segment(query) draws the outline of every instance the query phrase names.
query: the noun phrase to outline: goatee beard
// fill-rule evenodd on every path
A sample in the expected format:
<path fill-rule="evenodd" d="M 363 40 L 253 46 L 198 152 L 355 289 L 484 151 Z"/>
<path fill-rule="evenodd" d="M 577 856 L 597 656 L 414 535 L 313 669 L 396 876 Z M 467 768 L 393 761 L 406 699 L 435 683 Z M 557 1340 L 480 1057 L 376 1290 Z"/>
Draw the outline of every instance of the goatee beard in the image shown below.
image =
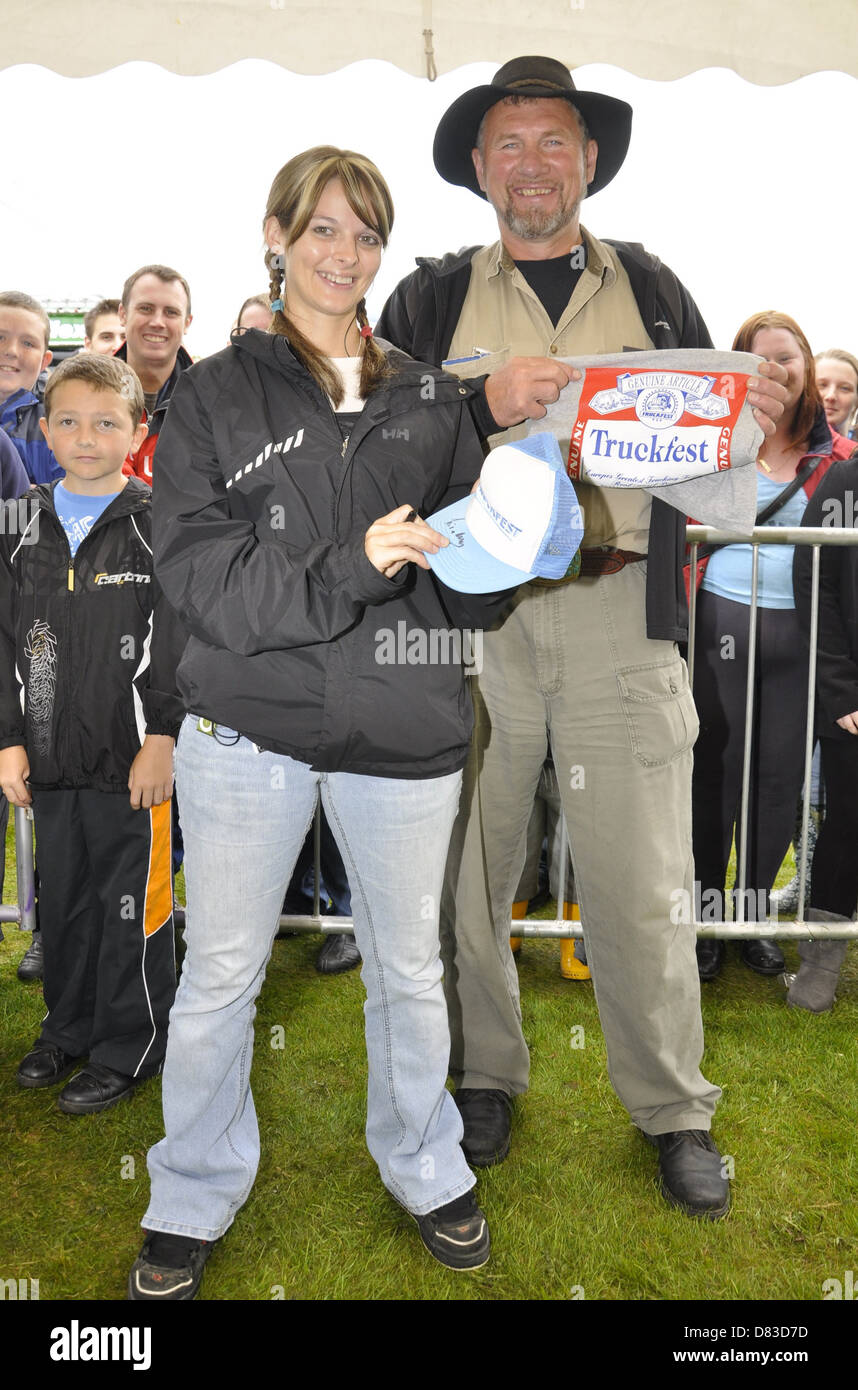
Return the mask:
<path fill-rule="evenodd" d="M 524 240 L 536 240 L 547 239 L 573 224 L 580 211 L 580 200 L 570 209 L 568 205 L 562 204 L 553 211 L 544 211 L 536 208 L 522 212 L 516 212 L 510 197 L 503 212 L 503 221 L 512 233 Z"/>

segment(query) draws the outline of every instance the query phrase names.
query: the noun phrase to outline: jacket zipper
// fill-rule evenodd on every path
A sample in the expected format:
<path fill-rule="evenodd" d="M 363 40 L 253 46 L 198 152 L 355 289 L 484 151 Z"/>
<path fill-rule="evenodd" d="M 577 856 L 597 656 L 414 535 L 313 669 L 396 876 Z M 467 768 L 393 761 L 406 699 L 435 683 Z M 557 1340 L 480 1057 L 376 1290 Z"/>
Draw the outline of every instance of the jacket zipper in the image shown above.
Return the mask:
<path fill-rule="evenodd" d="M 73 685 L 71 669 L 71 653 L 76 650 L 74 620 L 75 585 L 75 556 L 72 556 L 68 537 L 54 507 L 52 492 L 50 507 L 45 509 L 56 525 L 68 553 L 67 576 L 67 603 L 68 621 L 66 627 L 67 639 L 63 669 L 63 708 L 67 715 L 70 708 L 70 691 Z M 61 761 L 57 759 L 57 775 L 61 766 L 71 767 L 76 765 L 72 760 L 71 736 L 72 720 L 67 716 L 64 743 L 65 758 Z M 78 548 L 78 552 L 100 524 L 103 517 L 103 512 L 86 536 L 80 541 Z M 54 711 L 59 707 L 59 701 L 55 698 Z M 131 515 L 137 509 L 133 509 L 124 515 Z"/>
<path fill-rule="evenodd" d="M 60 690 L 56 689 L 51 722 L 61 708 L 66 716 L 61 758 L 59 754 L 60 747 L 57 743 L 56 773 L 58 781 L 61 780 L 60 771 L 62 767 L 73 767 L 71 740 L 72 721 L 68 716 L 70 705 L 69 694 L 73 684 L 71 676 L 71 654 L 75 648 L 73 596 L 75 587 L 74 559 L 65 529 L 54 511 L 45 509 L 55 524 L 67 551 L 67 574 L 65 638 L 62 650 L 62 669 L 61 673 L 62 695 L 62 702 L 60 702 Z"/>

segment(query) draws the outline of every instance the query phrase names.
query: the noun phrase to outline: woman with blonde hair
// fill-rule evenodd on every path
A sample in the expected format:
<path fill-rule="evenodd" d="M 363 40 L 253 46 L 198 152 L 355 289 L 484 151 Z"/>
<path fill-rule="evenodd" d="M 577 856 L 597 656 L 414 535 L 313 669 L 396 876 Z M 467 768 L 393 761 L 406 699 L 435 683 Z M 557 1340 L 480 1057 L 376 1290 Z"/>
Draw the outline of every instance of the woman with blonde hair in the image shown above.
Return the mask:
<path fill-rule="evenodd" d="M 850 437 L 858 412 L 858 359 L 846 350 L 833 348 L 817 355 L 815 359 L 815 372 L 817 385 L 830 428 L 845 437 Z"/>
<path fill-rule="evenodd" d="M 435 580 L 425 557 L 447 542 L 420 518 L 468 494 L 480 471 L 483 454 L 467 408 L 469 387 L 373 339 L 365 303 L 394 219 L 390 193 L 377 168 L 365 157 L 324 145 L 290 159 L 274 179 L 263 223 L 273 319 L 269 330 L 234 333 L 230 347 L 190 368 L 174 394 L 161 441 L 154 502 L 157 573 L 190 634 L 178 681 L 189 712 L 177 743 L 177 785 L 186 845 L 187 953 L 171 1024 L 162 1086 L 166 1135 L 150 1152 L 151 1202 L 143 1224 L 148 1237 L 130 1275 L 130 1298 L 193 1298 L 212 1245 L 226 1230 L 254 1184 L 260 1141 L 249 1083 L 253 1017 L 286 888 L 320 796 L 350 881 L 355 937 L 363 958 L 368 1082 L 367 1142 L 387 1191 L 415 1218 L 426 1248 L 451 1269 L 476 1268 L 489 1258 L 489 1234 L 460 1145 L 462 1121 L 445 1084 L 450 1046 L 438 938 L 442 877 L 473 721 L 461 661 L 390 660 L 388 634 L 426 637 L 458 624 L 487 625 L 506 597 L 456 595 Z"/>

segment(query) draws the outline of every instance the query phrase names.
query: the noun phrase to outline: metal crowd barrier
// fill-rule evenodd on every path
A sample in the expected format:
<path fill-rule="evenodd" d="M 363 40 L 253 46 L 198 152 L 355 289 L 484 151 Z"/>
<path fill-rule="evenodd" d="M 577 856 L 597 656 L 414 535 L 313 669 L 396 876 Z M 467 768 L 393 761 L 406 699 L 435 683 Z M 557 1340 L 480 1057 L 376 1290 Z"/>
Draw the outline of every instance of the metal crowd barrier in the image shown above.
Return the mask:
<path fill-rule="evenodd" d="M 788 527 L 768 526 L 756 528 L 750 537 L 705 526 L 687 526 L 686 538 L 690 545 L 690 565 L 691 583 L 688 654 L 689 679 L 693 690 L 697 597 L 695 582 L 699 543 L 750 543 L 753 548 L 748 654 L 748 676 L 746 685 L 744 749 L 740 814 L 737 839 L 738 877 L 734 887 L 734 899 L 739 909 L 737 918 L 731 923 L 695 923 L 698 937 L 747 940 L 752 938 L 813 939 L 858 939 L 858 925 L 851 923 L 807 925 L 804 920 L 811 776 L 814 742 L 815 683 L 818 627 L 820 549 L 822 545 L 858 545 L 858 529 L 830 527 Z M 793 922 L 769 919 L 761 923 L 745 921 L 745 873 L 752 731 L 754 708 L 754 679 L 758 618 L 758 566 L 760 545 L 812 545 L 812 577 L 807 690 L 808 694 L 804 762 L 804 788 L 797 919 Z"/>
<path fill-rule="evenodd" d="M 17 885 L 17 904 L 0 906 L 0 922 L 15 923 L 23 930 L 33 930 L 36 924 L 35 913 L 35 883 L 32 822 L 32 812 L 24 808 L 15 808 L 15 850 Z"/>
<path fill-rule="evenodd" d="M 807 854 L 810 795 L 806 792 L 803 803 L 802 838 L 799 872 L 799 910 L 795 922 L 770 919 L 761 923 L 745 921 L 745 873 L 755 662 L 757 630 L 758 548 L 759 544 L 812 545 L 812 590 L 808 672 L 808 709 L 805 735 L 804 786 L 809 789 L 814 741 L 813 737 L 820 553 L 820 545 L 858 545 L 858 528 L 760 527 L 749 536 L 704 526 L 688 526 L 685 534 L 690 545 L 690 574 L 695 577 L 699 544 L 750 543 L 753 549 L 749 640 L 745 714 L 745 740 L 738 845 L 739 878 L 733 888 L 740 913 L 735 921 L 724 923 L 695 922 L 698 937 L 747 940 L 751 938 L 814 939 L 858 939 L 858 923 L 806 924 L 803 918 L 807 872 Z M 0 922 L 14 923 L 30 931 L 35 924 L 32 812 L 16 807 L 15 828 L 18 905 L 0 906 Z M 320 811 L 317 807 L 314 829 L 314 902 L 312 915 L 281 914 L 279 930 L 328 934 L 353 931 L 352 918 L 320 915 Z M 581 923 L 558 916 L 555 920 L 511 920 L 512 937 L 570 939 L 583 937 Z M 689 622 L 688 664 L 690 681 L 693 691 L 697 593 L 692 581 Z M 558 904 L 567 901 L 567 854 L 562 854 Z M 564 813 L 558 839 L 563 846 L 569 841 Z M 175 909 L 177 925 L 184 925 L 184 909 Z"/>
<path fill-rule="evenodd" d="M 809 637 L 808 683 L 808 709 L 805 733 L 804 784 L 809 789 L 814 745 L 814 721 L 820 554 L 821 545 L 858 545 L 858 529 L 826 527 L 758 527 L 750 536 L 703 526 L 687 526 L 685 536 L 690 546 L 690 575 L 695 576 L 699 544 L 704 543 L 750 543 L 753 548 L 748 665 L 745 710 L 745 736 L 741 804 L 737 843 L 739 874 L 734 890 L 739 912 L 733 923 L 694 922 L 698 937 L 745 940 L 752 938 L 809 939 L 858 939 L 858 923 L 829 924 L 804 922 L 810 795 L 806 794 L 803 801 L 802 838 L 799 872 L 799 909 L 795 922 L 771 918 L 761 923 L 745 921 L 745 873 L 752 731 L 754 707 L 754 672 L 757 632 L 758 548 L 759 544 L 808 545 L 813 546 L 811 622 Z M 512 921 L 511 936 L 542 938 L 582 938 L 581 923 L 559 917 L 553 921 Z M 690 683 L 693 691 L 697 593 L 692 582 L 689 621 L 688 665 Z M 566 901 L 566 855 L 561 868 L 560 903 Z M 564 844 L 567 837 L 565 815 L 561 825 Z"/>

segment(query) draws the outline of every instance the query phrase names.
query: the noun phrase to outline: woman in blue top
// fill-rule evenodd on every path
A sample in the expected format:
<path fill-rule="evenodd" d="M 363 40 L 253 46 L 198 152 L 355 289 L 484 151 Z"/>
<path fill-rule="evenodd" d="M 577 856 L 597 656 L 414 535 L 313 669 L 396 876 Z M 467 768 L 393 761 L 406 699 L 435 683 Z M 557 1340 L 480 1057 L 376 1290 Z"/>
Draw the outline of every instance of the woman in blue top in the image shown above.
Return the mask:
<path fill-rule="evenodd" d="M 701 727 L 695 753 L 693 784 L 693 843 L 701 920 L 722 921 L 726 872 L 740 807 L 744 738 L 752 552 L 751 545 L 730 545 L 717 550 L 709 561 L 699 595 L 695 651 L 695 696 Z M 792 586 L 793 546 L 772 545 L 759 547 L 757 648 L 744 910 L 745 921 L 766 920 L 768 895 L 792 837 L 796 800 L 802 784 L 807 679 L 806 656 L 796 618 Z M 834 459 L 847 456 L 854 446 L 832 433 L 818 392 L 811 349 L 800 327 L 787 315 L 771 311 L 754 315 L 740 329 L 732 346 L 783 364 L 788 373 L 788 398 L 775 434 L 764 441 L 758 457 L 758 513 L 778 498 L 801 472 L 803 484 L 771 515 L 767 525 L 799 526 L 810 495 Z M 760 974 L 775 975 L 785 967 L 782 952 L 773 940 L 756 938 L 742 943 L 742 960 Z M 725 955 L 724 942 L 703 939 L 697 946 L 701 980 L 718 975 Z"/>

